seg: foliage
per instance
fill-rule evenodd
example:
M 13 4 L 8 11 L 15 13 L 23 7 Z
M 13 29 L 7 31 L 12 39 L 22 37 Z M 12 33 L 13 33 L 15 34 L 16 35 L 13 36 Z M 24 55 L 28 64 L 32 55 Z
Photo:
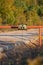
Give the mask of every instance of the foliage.
M 0 25 L 14 25 L 18 24 L 16 25 L 23 23 L 23 24 L 34 25 L 43 25 L 43 19 L 42 21 L 43 15 L 43 0 L 0 0 Z M 39 22 L 42 22 L 42 24 L 39 24 Z M 41 19 L 41 17 L 42 17 L 42 18 Z

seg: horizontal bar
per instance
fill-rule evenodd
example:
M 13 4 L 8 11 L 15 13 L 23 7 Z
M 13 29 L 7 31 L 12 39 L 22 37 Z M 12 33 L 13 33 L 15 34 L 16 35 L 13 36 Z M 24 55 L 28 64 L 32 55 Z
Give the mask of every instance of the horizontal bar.
M 0 29 L 7 28 L 19 28 L 16 26 L 0 26 Z
M 11 28 L 18 28 L 18 26 L 11 26 Z
M 27 26 L 27 28 L 43 28 L 43 26 Z
M 3 28 L 18 28 L 18 26 L 0 26 L 1 30 Z M 33 29 L 31 28 L 43 28 L 43 26 L 27 26 L 27 30 L 29 28 Z
M 11 28 L 11 26 L 0 26 L 0 29 L 5 28 Z

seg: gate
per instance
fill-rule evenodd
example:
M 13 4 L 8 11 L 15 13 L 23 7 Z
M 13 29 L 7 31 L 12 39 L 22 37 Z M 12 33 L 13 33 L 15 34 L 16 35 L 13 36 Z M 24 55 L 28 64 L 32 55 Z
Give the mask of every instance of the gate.
M 27 29 L 39 29 L 39 38 L 40 48 L 42 44 L 42 39 L 41 30 L 43 27 L 43 26 L 27 26 Z M 13 28 L 18 28 L 18 26 L 0 26 L 0 29 L 6 28 L 10 28 L 8 29 Z

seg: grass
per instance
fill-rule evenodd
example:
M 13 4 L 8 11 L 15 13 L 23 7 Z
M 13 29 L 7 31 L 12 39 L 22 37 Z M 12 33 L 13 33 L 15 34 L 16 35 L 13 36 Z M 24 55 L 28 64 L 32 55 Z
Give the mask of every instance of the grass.
M 38 57 L 32 60 L 28 60 L 27 59 L 28 65 L 43 65 L 43 57 Z

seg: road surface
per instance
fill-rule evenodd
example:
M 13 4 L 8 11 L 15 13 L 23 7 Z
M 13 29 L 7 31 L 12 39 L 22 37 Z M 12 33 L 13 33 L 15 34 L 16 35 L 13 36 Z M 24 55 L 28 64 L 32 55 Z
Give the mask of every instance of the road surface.
M 30 29 L 28 30 L 21 30 L 9 32 L 4 32 L 0 33 L 0 47 L 4 48 L 6 50 L 7 49 L 8 50 L 14 48 L 13 44 L 11 43 L 15 43 L 15 46 L 22 44 L 23 41 L 26 45 L 26 43 L 30 45 L 30 41 L 31 42 L 33 43 L 34 42 L 37 40 L 38 40 L 39 36 L 38 38 L 39 32 L 38 31 L 40 30 L 36 29 Z M 31 44 L 31 46 L 32 45 L 34 44 Z M 43 36 L 43 33 L 42 34 Z M 19 43 L 19 41 L 20 41 L 20 42 Z M 22 41 L 22 42 L 21 43 L 21 41 Z
M 15 41 L 13 42 L 17 41 L 20 41 L 29 42 L 29 40 L 33 40 L 37 39 L 36 36 L 37 38 L 39 34 L 38 29 L 31 29 L 27 30 L 21 30 L 10 32 L 7 33 L 7 32 L 0 33 L 0 40 L 7 41 Z

